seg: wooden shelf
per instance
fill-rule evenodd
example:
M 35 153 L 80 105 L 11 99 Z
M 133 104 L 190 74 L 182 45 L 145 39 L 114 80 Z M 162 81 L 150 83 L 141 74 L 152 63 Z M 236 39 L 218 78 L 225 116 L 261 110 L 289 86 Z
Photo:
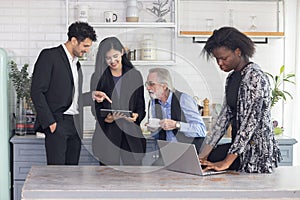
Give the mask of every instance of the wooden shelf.
M 248 36 L 253 37 L 284 37 L 284 32 L 242 32 Z M 180 36 L 184 36 L 189 37 L 187 36 L 194 37 L 207 37 L 213 34 L 212 33 L 211 31 L 180 31 L 179 34 Z

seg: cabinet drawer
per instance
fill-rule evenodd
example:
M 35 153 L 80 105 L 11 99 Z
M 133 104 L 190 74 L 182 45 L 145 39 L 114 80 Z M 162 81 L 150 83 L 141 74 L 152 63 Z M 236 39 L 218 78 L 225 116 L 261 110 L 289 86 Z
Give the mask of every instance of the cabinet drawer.
M 46 163 L 46 155 L 45 148 L 44 144 L 17 144 L 19 145 L 14 145 L 14 161 L 17 162 L 35 162 Z
M 293 154 L 293 148 L 292 146 L 280 145 L 279 146 L 281 153 L 283 161 L 282 159 L 281 163 L 291 163 L 292 166 Z
M 29 172 L 31 167 L 36 165 L 37 166 L 46 165 L 46 162 L 42 163 L 43 162 L 14 162 L 14 167 L 13 165 L 14 171 L 14 180 L 25 180 L 27 176 L 28 172 Z

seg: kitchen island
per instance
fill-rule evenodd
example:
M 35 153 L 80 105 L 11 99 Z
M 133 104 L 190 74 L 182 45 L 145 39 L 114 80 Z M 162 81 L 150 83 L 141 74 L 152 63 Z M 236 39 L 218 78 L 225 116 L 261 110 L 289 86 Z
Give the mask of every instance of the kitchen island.
M 33 166 L 30 171 L 26 179 L 22 192 L 22 200 L 30 200 L 45 199 L 49 200 L 84 199 L 120 199 L 124 200 L 135 199 L 225 199 L 270 199 L 274 200 L 281 199 L 300 199 L 300 184 L 299 180 L 300 174 L 300 166 L 286 166 L 278 168 L 271 174 L 251 174 L 234 172 L 234 171 L 223 174 L 213 175 L 204 177 L 165 170 L 161 167 L 147 166 L 118 166 L 114 167 L 104 166 Z
M 31 167 L 31 166 L 46 165 L 46 158 L 45 151 L 44 138 L 33 135 L 28 135 L 24 136 L 13 136 L 10 140 L 13 146 L 13 188 L 14 200 L 21 200 L 21 191 L 26 177 Z M 283 159 L 280 164 L 282 166 L 288 165 L 292 165 L 293 161 L 293 146 L 297 141 L 293 138 L 285 136 L 277 136 L 276 138 L 279 144 Z M 79 165 L 99 165 L 99 163 L 92 154 L 92 134 L 85 134 L 82 143 L 82 148 L 79 163 Z M 147 153 L 143 161 L 143 165 L 151 165 L 155 160 L 159 158 L 158 148 L 156 142 L 153 138 L 147 137 Z M 230 138 L 222 138 L 221 143 L 230 142 Z

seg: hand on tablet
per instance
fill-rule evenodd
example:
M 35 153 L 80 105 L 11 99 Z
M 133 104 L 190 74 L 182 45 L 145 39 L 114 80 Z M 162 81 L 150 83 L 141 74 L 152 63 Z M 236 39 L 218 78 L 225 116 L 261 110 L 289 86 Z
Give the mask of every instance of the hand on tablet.
M 92 98 L 98 102 L 99 103 L 103 102 L 105 99 L 109 102 L 112 103 L 112 101 L 104 92 L 98 91 L 93 91 L 92 94 Z
M 113 112 L 112 114 L 110 113 L 106 116 L 105 121 L 105 122 L 110 123 L 111 123 L 116 120 L 123 118 L 127 120 L 132 118 L 127 117 L 125 114 L 124 114 L 120 112 Z
M 130 122 L 135 122 L 136 121 L 138 117 L 138 113 L 132 113 L 132 117 L 126 117 L 126 120 Z

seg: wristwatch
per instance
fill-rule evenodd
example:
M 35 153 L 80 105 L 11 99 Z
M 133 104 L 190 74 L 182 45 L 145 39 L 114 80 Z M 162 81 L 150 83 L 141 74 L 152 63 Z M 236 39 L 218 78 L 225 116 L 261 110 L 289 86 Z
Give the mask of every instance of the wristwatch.
M 178 129 L 178 131 L 181 127 L 181 125 L 179 121 L 177 121 L 175 125 L 176 129 Z

